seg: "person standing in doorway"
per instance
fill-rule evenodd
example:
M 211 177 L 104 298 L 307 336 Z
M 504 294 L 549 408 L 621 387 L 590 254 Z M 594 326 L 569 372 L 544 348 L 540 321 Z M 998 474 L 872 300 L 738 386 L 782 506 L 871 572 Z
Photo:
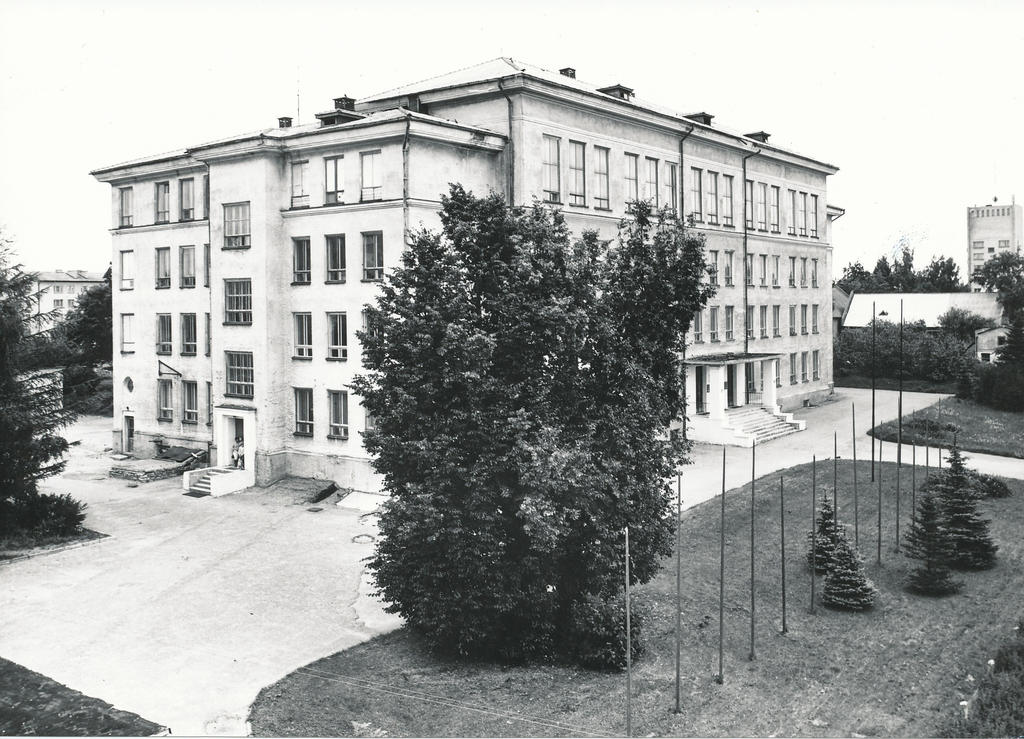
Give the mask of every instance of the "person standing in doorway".
M 244 445 L 242 437 L 238 436 L 235 440 L 231 454 L 233 466 L 238 469 L 244 469 Z

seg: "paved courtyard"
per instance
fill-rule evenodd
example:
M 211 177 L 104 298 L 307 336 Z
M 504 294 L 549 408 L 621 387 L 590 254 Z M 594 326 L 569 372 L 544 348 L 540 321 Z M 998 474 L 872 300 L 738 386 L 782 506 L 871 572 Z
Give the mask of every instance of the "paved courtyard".
M 259 690 L 297 668 L 398 625 L 369 594 L 361 560 L 372 552 L 372 496 L 362 496 L 352 508 L 324 506 L 320 513 L 257 493 L 199 499 L 182 496 L 177 479 L 138 485 L 108 478 L 109 419 L 87 418 L 75 425 L 68 438 L 78 440 L 65 475 L 45 483 L 45 489 L 72 493 L 89 504 L 87 526 L 109 536 L 100 542 L 0 566 L 0 654 L 77 689 L 171 728 L 174 734 L 244 734 L 247 709 Z M 832 454 L 832 429 L 840 431 L 839 455 L 851 456 L 850 405 L 856 402 L 859 427 L 858 458 L 869 459 L 870 391 L 842 389 L 834 401 L 796 414 L 809 422 L 807 431 L 765 443 L 758 450 L 758 475 Z M 721 484 L 721 447 L 699 444 L 682 480 L 687 507 L 718 494 Z M 750 450 L 731 447 L 727 451 L 727 485 L 731 488 L 750 480 Z M 972 465 L 985 471 L 1024 479 L 1024 461 L 970 454 Z M 877 422 L 896 417 L 896 393 L 878 392 Z M 906 393 L 905 412 L 934 403 L 939 396 Z M 885 460 L 894 460 L 894 445 L 886 444 Z

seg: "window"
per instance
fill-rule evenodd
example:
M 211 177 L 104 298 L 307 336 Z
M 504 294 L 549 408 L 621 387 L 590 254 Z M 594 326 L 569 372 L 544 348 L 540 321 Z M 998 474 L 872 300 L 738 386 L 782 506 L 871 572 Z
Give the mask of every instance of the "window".
M 208 425 L 212 425 L 213 419 L 213 401 L 212 382 L 206 381 L 206 396 L 207 418 L 206 422 Z
M 692 328 L 693 334 L 693 339 L 695 343 L 703 343 L 703 312 L 699 310 L 693 314 L 693 324 Z
M 789 196 L 787 218 L 787 233 L 790 235 L 796 235 L 796 215 L 797 209 L 796 205 L 797 201 L 797 194 L 795 190 L 788 190 Z
M 209 176 L 204 174 L 203 181 L 203 218 L 208 220 L 209 214 L 210 193 L 209 186 Z
M 626 153 L 625 158 L 626 202 L 636 202 L 639 198 L 639 194 L 638 155 Z
M 645 198 L 651 203 L 652 208 L 659 208 L 659 190 L 658 167 L 659 163 L 658 159 L 648 158 L 646 160 L 647 169 Z
M 991 362 L 991 353 L 990 353 L 985 352 L 981 353 L 981 361 L 984 362 Z
M 797 218 L 797 223 L 800 236 L 807 236 L 807 193 L 800 192 L 799 194 Z
M 252 304 L 251 279 L 227 279 L 225 283 L 225 324 L 252 324 Z
M 733 286 L 733 261 L 734 251 L 724 251 L 724 278 L 726 286 Z
M 347 314 L 343 312 L 332 312 L 327 313 L 329 334 L 328 349 L 328 359 L 339 360 L 347 359 Z
M 780 188 L 777 186 L 771 186 L 769 213 L 770 228 L 773 233 L 780 233 Z
M 791 256 L 789 259 L 790 267 L 789 274 L 788 283 L 790 287 L 796 287 L 796 257 Z
M 569 178 L 569 205 L 586 206 L 585 144 L 578 142 L 570 141 Z
M 812 353 L 812 380 L 820 380 L 820 354 L 819 350 L 814 350 Z
M 169 222 L 169 181 L 155 183 L 155 223 L 161 224 Z
M 800 275 L 800 287 L 807 287 L 807 258 L 802 256 L 801 260 Z
M 362 318 L 363 330 L 367 337 L 374 338 L 381 336 L 381 330 L 376 321 L 373 320 L 368 312 L 364 310 L 362 313 Z
M 709 337 L 711 342 L 715 342 L 719 341 L 718 337 L 719 307 L 711 307 L 709 310 Z
M 734 179 L 732 175 L 723 175 L 723 189 L 721 215 L 723 225 L 728 226 L 733 226 L 733 181 Z
M 121 353 L 130 353 L 134 352 L 134 345 L 135 347 L 133 328 L 134 314 L 120 314 Z
M 363 279 L 367 281 L 382 280 L 384 271 L 383 261 L 383 247 L 382 232 L 369 232 L 362 234 L 363 242 Z
M 725 340 L 728 341 L 734 338 L 734 306 L 725 306 Z
M 812 307 L 812 334 L 819 334 L 819 305 L 815 303 Z
M 343 156 L 339 157 L 325 158 L 325 204 L 336 204 L 344 202 Z
M 772 314 L 773 336 L 776 337 L 781 337 L 781 306 L 777 305 L 772 306 Z
M 754 268 L 754 254 L 747 254 L 744 261 L 745 261 L 744 267 L 745 271 L 745 284 L 750 285 L 754 284 L 753 278 Z
M 676 164 L 671 162 L 666 164 L 667 170 L 667 178 L 665 200 L 664 206 L 669 208 L 674 212 L 678 209 L 678 169 Z
M 313 436 L 313 421 L 312 388 L 294 388 L 295 406 L 295 435 Z
M 811 195 L 811 207 L 809 216 L 810 220 L 810 236 L 814 238 L 818 237 L 818 195 Z
M 718 196 L 718 173 L 708 171 L 706 209 L 708 221 L 711 224 L 717 225 L 719 221 Z
M 131 227 L 133 224 L 133 189 L 130 187 L 119 188 L 119 227 Z
M 210 284 L 211 261 L 210 244 L 204 244 L 204 250 L 203 254 L 204 262 L 204 286 L 209 288 Z
M 194 381 L 182 381 L 183 410 L 183 417 L 182 419 L 184 423 L 198 423 L 198 383 Z
M 767 230 L 767 185 L 764 183 L 758 183 L 757 190 L 757 201 L 756 206 L 757 224 L 757 228 L 762 231 Z
M 606 209 L 610 209 L 609 190 L 609 149 L 601 147 L 595 147 L 595 172 L 596 180 L 595 203 L 595 208 Z
M 312 357 L 313 350 L 312 345 L 312 317 L 310 313 L 293 313 L 294 335 L 294 350 L 293 357 L 296 358 L 308 359 Z
M 307 190 L 307 186 L 309 165 L 309 161 L 293 162 L 291 166 L 291 208 L 303 208 L 309 206 L 309 199 Z
M 330 413 L 330 417 L 328 434 L 328 438 L 341 439 L 347 439 L 349 435 L 348 412 L 348 393 L 345 391 L 333 391 L 329 390 L 328 394 Z
M 780 359 L 773 362 L 774 366 L 774 373 L 775 385 L 777 388 L 782 386 L 781 377 L 781 359 Z
M 796 305 L 789 305 L 789 336 L 797 336 L 796 309 Z
M 747 339 L 755 339 L 754 312 L 754 306 L 747 305 L 745 309 L 745 334 Z
M 326 282 L 346 282 L 346 270 L 345 235 L 330 235 L 326 237 Z
M 253 356 L 251 352 L 243 352 L 229 351 L 225 353 L 226 363 L 226 394 L 235 397 L 252 398 L 254 393 L 254 381 Z
M 170 264 L 170 247 L 163 247 L 155 249 L 155 268 L 156 274 L 155 285 L 157 289 L 163 289 L 170 288 L 171 283 Z
M 789 357 L 790 377 L 790 384 L 793 385 L 797 384 L 797 357 L 796 353 L 790 353 Z
M 805 303 L 800 306 L 801 321 L 800 324 L 801 329 L 800 333 L 803 335 L 807 335 L 808 331 L 808 324 L 807 320 L 808 316 L 808 307 Z
M 808 372 L 807 374 L 808 366 L 808 353 L 808 351 L 801 352 L 801 382 L 808 383 Z
M 768 338 L 768 306 L 762 305 L 759 310 L 760 316 L 760 338 L 764 339 Z
M 190 221 L 194 219 L 195 212 L 194 203 L 194 179 L 190 178 L 179 180 L 179 221 Z
M 183 313 L 180 315 L 181 337 L 181 355 L 195 355 L 197 351 L 197 326 L 195 313 Z
M 361 172 L 361 188 L 360 199 L 364 202 L 382 199 L 382 187 L 380 183 L 380 160 L 381 152 L 378 150 L 370 152 L 364 152 L 360 154 Z
M 212 327 L 211 320 L 211 314 L 208 312 L 204 314 L 205 338 L 205 345 L 204 350 L 205 356 L 210 356 L 211 354 L 212 333 L 211 328 Z
M 747 228 L 754 228 L 754 202 L 753 198 L 754 184 L 751 180 L 745 180 L 745 221 Z
M 543 161 L 542 165 L 543 177 L 543 198 L 545 202 L 560 203 L 560 139 L 547 135 L 543 135 Z
M 365 431 L 370 432 L 375 431 L 378 425 L 377 418 L 371 413 L 367 410 L 365 413 Z
M 225 248 L 247 248 L 251 246 L 250 222 L 250 206 L 249 202 L 224 205 L 224 218 Z
M 711 285 L 719 285 L 719 273 L 718 258 L 719 252 L 716 250 L 709 250 L 708 268 Z
M 158 379 L 158 410 L 157 419 L 160 421 L 171 421 L 173 418 L 173 406 L 172 385 L 171 380 L 165 379 Z
M 691 168 L 691 178 L 692 198 L 691 211 L 690 215 L 694 218 L 694 220 L 699 222 L 703 220 L 703 184 L 702 180 L 703 172 L 700 168 Z
M 811 283 L 812 287 L 818 287 L 818 259 L 812 259 Z
M 998 246 L 1000 249 L 1004 249 L 1009 248 L 1010 244 L 1010 240 L 1004 240 L 1000 239 L 999 241 L 998 239 Z
M 179 284 L 181 288 L 195 288 L 195 246 L 181 246 L 179 249 Z
M 171 314 L 157 314 L 157 332 L 156 353 L 161 354 L 170 354 L 172 350 L 172 331 Z
M 310 284 L 311 280 L 311 261 L 310 242 L 309 238 L 297 238 L 293 240 L 293 285 Z
M 126 251 L 120 251 L 119 256 L 120 289 L 125 290 L 130 290 L 134 289 L 134 252 L 130 250 Z

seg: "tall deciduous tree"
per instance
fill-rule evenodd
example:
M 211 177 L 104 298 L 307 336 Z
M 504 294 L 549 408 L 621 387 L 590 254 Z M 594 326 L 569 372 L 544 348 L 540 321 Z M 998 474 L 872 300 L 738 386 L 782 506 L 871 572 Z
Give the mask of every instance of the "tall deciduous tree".
M 79 298 L 74 310 L 66 315 L 65 322 L 65 330 L 67 338 L 79 351 L 78 362 L 85 364 L 94 364 L 112 361 L 112 318 L 111 271 L 108 267 L 102 284 L 93 286 Z
M 499 195 L 477 198 L 456 184 L 441 203 L 442 233 L 419 232 L 367 314 L 372 331 L 361 333 L 367 372 L 352 385 L 377 423 L 365 440 L 390 495 L 381 512 L 378 546 L 370 566 L 381 595 L 432 646 L 468 656 L 516 661 L 565 653 L 571 624 L 590 621 L 579 613 L 598 597 L 613 611 L 623 572 L 623 529 L 630 526 L 631 574 L 636 582 L 649 581 L 672 546 L 671 493 L 664 482 L 686 455 L 686 444 L 664 433 L 684 409 L 678 358 L 692 316 L 708 299 L 702 241 L 665 213 L 656 217 L 640 202 L 612 248 L 589 233 L 573 243 L 561 215 L 543 207 L 509 208 Z
M 1024 311 L 1024 255 L 1014 252 L 1003 252 L 986 261 L 977 272 L 977 280 L 988 289 L 997 291 L 1007 320 L 1012 320 L 1014 316 Z

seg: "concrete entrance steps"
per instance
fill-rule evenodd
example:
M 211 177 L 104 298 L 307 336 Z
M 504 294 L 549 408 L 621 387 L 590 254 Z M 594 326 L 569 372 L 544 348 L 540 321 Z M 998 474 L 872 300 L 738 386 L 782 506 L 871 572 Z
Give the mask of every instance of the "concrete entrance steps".
M 799 431 L 803 428 L 800 423 L 787 420 L 785 416 L 780 417 L 764 406 L 751 405 L 726 410 L 726 423 L 736 434 L 745 440 L 755 440 L 758 444 Z
M 205 495 L 212 495 L 211 476 L 216 475 L 229 474 L 232 470 L 217 468 L 207 468 L 190 483 L 188 490 L 190 492 Z

